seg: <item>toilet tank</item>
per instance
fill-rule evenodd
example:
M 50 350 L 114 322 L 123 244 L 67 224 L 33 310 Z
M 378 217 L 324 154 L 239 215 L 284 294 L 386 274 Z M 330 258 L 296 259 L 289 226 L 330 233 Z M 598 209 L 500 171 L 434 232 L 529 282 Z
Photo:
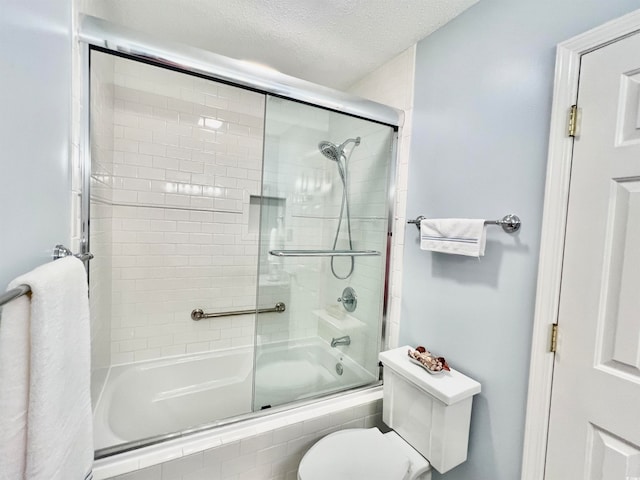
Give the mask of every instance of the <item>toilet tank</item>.
M 453 369 L 449 372 L 431 374 L 409 360 L 407 353 L 412 347 L 406 346 L 380 353 L 379 358 L 384 366 L 383 409 L 383 421 L 431 463 L 438 472 L 443 473 L 453 468 L 466 460 L 467 456 L 472 400 L 472 396 L 480 392 L 481 387 L 478 382 Z

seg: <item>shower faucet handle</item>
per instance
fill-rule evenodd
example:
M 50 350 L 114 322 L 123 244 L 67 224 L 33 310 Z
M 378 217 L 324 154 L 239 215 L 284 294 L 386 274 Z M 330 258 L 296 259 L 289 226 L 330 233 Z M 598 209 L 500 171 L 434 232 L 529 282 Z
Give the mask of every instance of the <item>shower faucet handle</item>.
M 351 312 L 355 311 L 357 304 L 357 296 L 354 289 L 350 287 L 346 287 L 342 292 L 342 296 L 337 299 L 338 302 L 342 303 L 342 304 L 346 311 Z

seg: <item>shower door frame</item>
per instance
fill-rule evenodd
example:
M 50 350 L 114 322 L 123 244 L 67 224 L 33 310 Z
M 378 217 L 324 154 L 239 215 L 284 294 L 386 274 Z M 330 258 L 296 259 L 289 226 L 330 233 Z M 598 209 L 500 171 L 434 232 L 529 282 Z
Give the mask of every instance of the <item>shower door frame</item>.
M 393 131 L 388 176 L 386 255 L 384 270 L 380 338 L 381 351 L 386 347 L 386 334 L 388 307 L 391 293 L 390 278 L 395 199 L 395 183 L 398 147 L 398 130 L 404 122 L 404 112 L 388 106 L 254 65 L 195 48 L 159 40 L 95 17 L 81 15 L 78 35 L 82 81 L 79 154 L 81 165 L 81 253 L 88 253 L 90 249 L 90 187 L 91 165 L 90 122 L 90 65 L 91 51 L 98 51 L 155 66 L 216 81 L 347 115 L 391 127 Z M 371 384 L 344 390 L 331 394 L 288 403 L 272 409 L 245 414 L 170 433 L 133 441 L 96 451 L 96 459 L 106 457 L 191 434 L 242 421 L 248 418 L 268 415 L 325 399 L 378 386 L 378 382 Z

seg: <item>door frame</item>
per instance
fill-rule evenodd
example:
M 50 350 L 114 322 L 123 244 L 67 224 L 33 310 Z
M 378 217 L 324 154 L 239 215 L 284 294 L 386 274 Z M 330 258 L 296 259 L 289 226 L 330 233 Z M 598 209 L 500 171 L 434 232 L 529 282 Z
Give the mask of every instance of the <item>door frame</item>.
M 557 323 L 570 181 L 573 146 L 573 138 L 567 135 L 567 121 L 569 108 L 577 101 L 581 56 L 628 36 L 640 32 L 640 9 L 558 44 L 557 49 L 545 190 L 534 320 L 533 326 L 521 480 L 544 480 L 554 362 L 555 354 L 549 351 L 552 325 Z M 562 342 L 561 325 L 558 334 L 558 344 L 561 349 Z

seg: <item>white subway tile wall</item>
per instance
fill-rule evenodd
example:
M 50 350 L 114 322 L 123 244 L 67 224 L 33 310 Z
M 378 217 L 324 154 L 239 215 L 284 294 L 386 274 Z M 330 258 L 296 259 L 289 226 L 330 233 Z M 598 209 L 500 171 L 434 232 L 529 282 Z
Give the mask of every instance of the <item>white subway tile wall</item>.
M 260 195 L 261 181 L 264 103 L 264 95 L 204 79 L 120 58 L 114 58 L 112 163 L 110 169 L 94 162 L 93 195 L 112 206 L 112 253 L 111 362 L 117 364 L 206 350 L 253 344 L 253 316 L 193 321 L 189 316 L 194 307 L 213 312 L 255 308 L 257 234 L 249 231 L 249 208 L 251 195 Z M 99 125 L 110 120 L 96 112 L 93 123 Z
M 284 427 L 268 431 L 237 440 L 230 439 L 213 447 L 125 474 L 112 477 L 109 480 L 296 480 L 299 463 L 302 457 L 315 442 L 332 432 L 349 428 L 367 428 L 377 426 L 385 430 L 381 420 L 382 402 L 379 400 L 355 407 L 344 409 L 309 420 L 294 422 Z
M 264 102 L 261 95 L 198 78 L 118 58 L 115 64 L 113 154 L 113 170 L 102 177 L 108 185 L 114 207 L 113 228 L 113 253 L 112 362 L 119 363 L 203 350 L 207 341 L 211 349 L 250 343 L 249 326 L 243 331 L 237 327 L 226 328 L 217 320 L 193 324 L 187 315 L 196 306 L 217 310 L 234 307 L 252 308 L 256 274 L 251 270 L 257 258 L 257 234 L 249 232 L 248 217 L 250 196 L 259 194 Z M 310 168 L 310 174 L 296 179 L 292 193 L 306 200 L 290 209 L 299 222 L 287 229 L 297 237 L 290 245 L 299 244 L 306 248 L 322 248 L 329 241 L 335 226 L 341 192 L 334 172 L 324 166 Z M 360 235 L 379 236 L 387 226 L 368 217 L 380 218 L 385 196 L 370 193 L 385 188 L 387 171 L 381 175 L 351 175 L 350 194 L 353 210 L 360 208 L 363 219 L 354 219 L 354 230 Z M 303 295 L 288 296 L 284 287 L 273 298 L 289 296 L 289 312 L 265 324 L 263 341 L 317 335 L 317 319 L 295 313 L 297 303 L 307 309 L 308 302 Z M 318 131 L 328 132 L 329 138 L 356 135 L 320 113 L 313 113 L 308 121 Z M 314 188 L 325 188 L 329 183 L 335 201 L 322 208 L 323 221 L 317 221 L 318 211 L 311 211 Z M 360 156 L 363 174 L 370 171 L 371 148 L 366 140 L 354 152 L 351 169 L 357 172 Z M 298 265 L 302 271 L 317 272 L 319 261 L 311 260 Z M 371 345 L 377 335 L 368 335 L 350 351 L 357 358 L 357 345 Z M 368 320 L 380 318 L 378 312 L 363 312 L 362 318 Z M 307 292 L 318 303 L 320 285 Z M 367 267 L 366 281 L 378 277 Z M 300 155 L 279 155 L 284 158 L 303 159 Z M 407 139 L 403 133 L 399 147 L 401 151 Z M 325 287 L 334 297 L 335 285 Z M 400 160 L 398 180 L 403 179 Z M 231 275 L 231 283 L 220 279 Z M 278 169 L 286 171 L 286 161 Z M 370 306 L 380 302 L 361 302 Z

